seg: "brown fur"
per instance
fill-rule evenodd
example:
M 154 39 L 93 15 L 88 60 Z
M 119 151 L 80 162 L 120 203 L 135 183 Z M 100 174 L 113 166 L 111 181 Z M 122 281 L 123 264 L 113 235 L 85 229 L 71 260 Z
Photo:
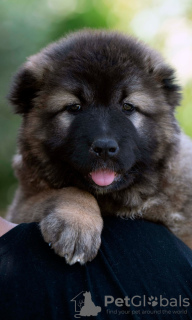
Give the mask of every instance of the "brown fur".
M 101 242 L 100 234 L 101 234 L 103 224 L 98 204 L 92 195 L 84 191 L 72 187 L 58 190 L 52 190 L 48 189 L 30 197 L 25 197 L 23 191 L 18 189 L 16 202 L 19 201 L 20 205 L 19 213 L 16 218 L 17 223 L 38 221 L 40 225 L 42 233 L 46 242 L 50 243 L 55 252 L 64 257 L 68 263 L 72 264 L 78 261 L 83 261 L 92 260 L 96 254 Z M 15 210 L 15 203 L 13 203 L 13 210 Z
M 135 218 L 140 217 L 165 224 L 168 228 L 188 244 L 192 242 L 191 236 L 192 222 L 192 172 L 191 168 L 192 158 L 192 141 L 179 131 L 179 127 L 174 117 L 174 108 L 179 102 L 179 87 L 173 84 L 173 71 L 165 65 L 160 55 L 137 41 L 112 32 L 110 38 L 114 40 L 113 51 L 117 51 L 120 63 L 118 69 L 122 67 L 122 74 L 127 67 L 127 61 L 134 61 L 133 51 L 142 70 L 147 76 L 146 81 L 151 81 L 148 77 L 153 77 L 151 85 L 143 85 L 137 72 L 131 64 L 131 75 L 128 82 L 129 92 L 123 101 L 136 105 L 138 112 L 131 115 L 129 119 L 139 135 L 147 140 L 154 136 L 157 141 L 150 159 L 155 166 L 149 171 L 143 171 L 142 180 L 136 183 L 132 183 L 126 188 L 111 192 L 106 189 L 97 189 L 91 194 L 80 189 L 81 181 L 76 185 L 66 173 L 66 181 L 61 180 L 62 171 L 58 168 L 53 166 L 45 151 L 44 142 L 51 138 L 55 133 L 58 139 L 61 130 L 63 140 L 67 137 L 75 116 L 66 112 L 62 113 L 62 109 L 68 104 L 79 104 L 80 100 L 77 95 L 71 92 L 69 86 L 64 89 L 55 84 L 53 75 L 61 68 L 58 56 L 54 59 L 54 50 L 58 51 L 65 43 L 69 46 L 81 39 L 83 48 L 87 45 L 86 39 L 108 39 L 108 33 L 103 31 L 87 31 L 74 34 L 67 39 L 51 45 L 35 56 L 31 57 L 18 74 L 10 95 L 10 100 L 16 107 L 16 112 L 23 113 L 23 121 L 20 131 L 18 151 L 13 163 L 20 185 L 8 214 L 8 219 L 16 223 L 24 222 L 39 221 L 45 241 L 50 242 L 57 253 L 66 258 L 67 262 L 72 264 L 78 261 L 83 263 L 94 258 L 100 245 L 100 237 L 102 229 L 102 220 L 101 215 L 114 214 L 123 217 Z M 94 94 L 89 80 L 84 88 L 84 98 L 90 106 L 97 99 L 96 94 L 102 93 L 102 85 L 99 91 L 99 75 L 98 82 L 94 79 L 96 87 Z M 101 71 L 106 64 L 110 64 L 107 70 L 112 70 L 113 66 L 112 59 L 107 60 L 111 49 L 111 44 L 104 50 L 103 60 L 106 54 L 106 62 L 100 65 Z M 86 51 L 82 53 L 81 48 L 77 47 L 80 52 L 77 58 L 77 69 L 85 57 Z M 130 44 L 130 53 L 124 49 L 124 43 Z M 107 95 L 107 89 L 99 100 L 103 102 Z M 117 96 L 121 94 L 117 88 L 111 95 Z M 96 78 L 98 69 L 91 70 L 92 74 Z M 52 133 L 50 124 L 53 120 L 55 131 Z M 90 57 L 89 68 L 95 67 Z M 115 45 L 120 38 L 120 49 Z M 22 80 L 24 76 L 29 78 L 27 83 Z M 91 50 L 95 48 L 90 44 Z M 113 80 L 113 74 L 109 80 Z

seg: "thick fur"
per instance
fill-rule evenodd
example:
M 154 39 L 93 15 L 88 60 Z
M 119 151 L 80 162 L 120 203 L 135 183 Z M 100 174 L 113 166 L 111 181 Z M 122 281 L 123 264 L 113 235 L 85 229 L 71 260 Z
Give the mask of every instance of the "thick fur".
M 165 64 L 161 56 L 144 44 L 130 37 L 113 32 L 86 30 L 72 34 L 49 46 L 36 55 L 29 58 L 16 75 L 8 98 L 14 106 L 15 112 L 21 114 L 23 118 L 18 141 L 18 153 L 13 160 L 15 172 L 19 181 L 19 188 L 8 213 L 8 218 L 15 223 L 39 221 L 45 240 L 50 243 L 58 254 L 65 257 L 68 263 L 85 262 L 94 258 L 100 245 L 100 237 L 102 229 L 102 215 L 109 214 L 132 218 L 139 217 L 163 223 L 178 236 L 190 245 L 192 225 L 192 142 L 180 130 L 174 115 L 175 108 L 180 102 L 180 88 L 175 82 L 173 70 Z M 100 187 L 94 183 L 90 177 L 90 173 L 101 168 L 107 168 L 117 173 L 115 181 L 107 187 Z M 118 146 L 117 154 L 101 156 L 93 151 L 93 144 L 99 139 L 112 139 Z M 134 108 L 131 112 L 123 110 L 123 103 L 130 103 Z M 81 106 L 80 112 L 72 112 L 68 107 L 75 104 Z

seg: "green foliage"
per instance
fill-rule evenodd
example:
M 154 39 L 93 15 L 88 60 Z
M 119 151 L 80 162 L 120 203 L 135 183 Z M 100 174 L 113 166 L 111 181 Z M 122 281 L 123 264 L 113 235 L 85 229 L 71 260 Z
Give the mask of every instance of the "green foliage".
M 53 39 L 55 39 L 59 37 L 64 35 L 66 33 L 84 28 L 103 28 L 107 29 L 108 27 L 107 18 L 106 20 L 107 12 L 107 8 L 103 5 L 101 1 L 97 1 L 97 5 L 96 7 L 92 1 L 86 3 L 86 7 L 85 11 L 79 12 L 73 12 L 68 16 L 64 19 L 61 18 L 54 21 L 53 25 L 53 29 L 52 29 L 50 34 Z M 101 6 L 103 10 L 99 10 L 97 9 Z
M 185 133 L 192 137 L 192 82 L 190 82 L 184 87 L 183 94 L 183 99 L 180 107 L 177 108 L 177 118 L 179 122 Z

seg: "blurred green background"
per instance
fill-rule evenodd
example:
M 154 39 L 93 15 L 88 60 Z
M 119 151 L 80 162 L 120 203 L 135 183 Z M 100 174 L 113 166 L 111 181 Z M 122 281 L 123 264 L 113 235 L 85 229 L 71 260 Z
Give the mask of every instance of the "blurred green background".
M 35 0 L 28 1 L 22 0 L 1 0 L 0 5 L 0 119 L 0 214 L 4 215 L 7 205 L 11 202 L 17 183 L 11 167 L 11 160 L 16 148 L 17 133 L 20 122 L 20 117 L 12 114 L 11 108 L 6 100 L 6 96 L 12 76 L 20 65 L 25 61 L 26 57 L 35 53 L 50 42 L 54 41 L 70 31 L 85 27 L 115 29 L 131 34 L 138 37 L 151 45 L 162 53 L 165 58 L 171 65 L 177 69 L 177 74 L 183 87 L 183 96 L 182 107 L 178 108 L 177 115 L 179 121 L 184 131 L 192 137 L 192 130 L 191 122 L 192 114 L 192 0 L 141 0 L 137 1 L 129 0 Z

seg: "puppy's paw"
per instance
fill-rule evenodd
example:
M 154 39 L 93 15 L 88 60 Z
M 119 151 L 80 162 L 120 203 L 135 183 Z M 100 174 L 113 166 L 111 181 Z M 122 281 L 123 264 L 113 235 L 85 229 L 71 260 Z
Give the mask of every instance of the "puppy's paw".
M 65 258 L 67 263 L 71 265 L 77 262 L 83 264 L 91 260 L 96 256 L 100 246 L 101 242 L 101 234 L 103 223 L 101 216 L 97 216 L 91 217 L 91 216 L 79 218 L 77 219 L 73 216 L 66 217 L 66 220 L 60 217 L 54 213 L 51 213 L 41 221 L 40 225 L 43 236 L 46 242 L 49 243 L 56 253 L 61 256 Z

